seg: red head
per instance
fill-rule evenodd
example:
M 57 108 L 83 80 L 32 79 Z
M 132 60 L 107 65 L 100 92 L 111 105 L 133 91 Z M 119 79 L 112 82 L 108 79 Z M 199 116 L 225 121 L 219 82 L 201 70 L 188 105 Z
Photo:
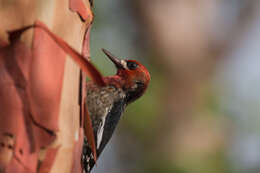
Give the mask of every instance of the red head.
M 104 49 L 102 49 L 103 51 L 115 65 L 117 69 L 117 73 L 116 75 L 112 77 L 112 81 L 117 81 L 118 87 L 122 88 L 125 91 L 127 95 L 127 102 L 129 103 L 136 100 L 137 99 L 141 96 L 142 96 L 146 89 L 149 83 L 150 79 L 150 75 L 148 71 L 142 64 L 135 60 L 127 60 L 119 59 L 113 55 L 108 51 Z

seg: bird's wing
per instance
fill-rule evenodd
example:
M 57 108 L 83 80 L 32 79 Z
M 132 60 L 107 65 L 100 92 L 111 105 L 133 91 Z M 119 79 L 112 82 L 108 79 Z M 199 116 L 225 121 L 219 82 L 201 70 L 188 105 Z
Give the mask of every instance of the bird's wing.
M 97 150 L 97 156 L 99 157 L 105 147 L 111 138 L 114 131 L 119 120 L 125 109 L 126 104 L 125 103 L 125 99 L 122 98 L 113 104 L 113 106 L 105 118 L 101 119 L 100 120 L 99 122 L 95 121 L 100 124 L 93 126 L 99 128 L 94 128 L 94 133 L 96 142 Z M 82 166 L 85 172 L 89 173 L 94 166 L 95 164 L 94 158 L 89 144 L 87 140 L 85 139 L 84 141 L 82 157 Z

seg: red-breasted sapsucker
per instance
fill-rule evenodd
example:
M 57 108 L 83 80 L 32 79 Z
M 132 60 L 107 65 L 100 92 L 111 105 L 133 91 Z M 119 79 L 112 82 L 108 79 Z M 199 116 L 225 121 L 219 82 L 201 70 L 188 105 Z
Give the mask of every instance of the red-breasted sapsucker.
M 134 60 L 127 60 L 119 59 L 106 50 L 102 49 L 103 51 L 115 65 L 117 69 L 116 75 L 103 78 L 106 85 L 101 87 L 92 81 L 87 83 L 86 107 L 91 118 L 94 135 L 97 157 L 99 156 L 110 139 L 118 123 L 120 118 L 124 111 L 127 105 L 142 96 L 146 89 L 149 83 L 150 79 L 150 75 L 147 69 L 140 63 Z M 83 146 L 82 159 L 82 167 L 85 172 L 89 173 L 95 164 L 95 161 L 91 146 L 85 137 Z

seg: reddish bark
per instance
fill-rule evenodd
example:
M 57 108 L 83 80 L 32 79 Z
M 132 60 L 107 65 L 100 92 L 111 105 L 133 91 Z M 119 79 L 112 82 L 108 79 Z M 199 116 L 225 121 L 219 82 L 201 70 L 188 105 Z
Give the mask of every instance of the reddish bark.
M 92 18 L 92 13 L 89 12 L 82 0 L 70 0 L 69 2 L 70 8 L 73 12 L 77 12 L 77 13 L 83 21 L 87 20 L 87 18 L 91 16 Z
M 21 32 L 15 32 L 9 35 L 10 42 L 8 43 L 0 36 L 0 112 L 0 171 L 13 172 L 49 172 L 52 168 L 58 152 L 59 148 L 51 148 L 49 145 L 55 141 L 59 129 L 60 107 L 63 83 L 66 53 L 70 53 L 85 72 L 87 72 L 98 83 L 103 85 L 102 77 L 99 72 L 95 70 L 94 66 L 83 59 L 83 57 L 70 47 L 61 39 L 57 37 L 53 40 L 49 35 L 53 35 L 45 27 L 45 31 L 39 28 L 35 28 L 32 40 L 32 47 L 28 47 L 28 44 L 20 40 L 20 36 Z M 74 12 L 77 12 L 83 21 L 85 21 L 87 26 L 92 21 L 93 15 L 90 9 L 89 3 L 84 4 L 81 0 L 70 0 L 69 8 Z M 83 125 L 77 132 L 79 132 L 78 139 L 74 141 L 74 151 L 72 150 L 74 156 L 72 172 L 81 172 L 80 165 L 80 160 L 83 138 Z M 39 158 L 39 151 L 45 149 L 45 156 L 41 162 Z M 56 42 L 63 42 L 61 47 L 65 49 L 65 53 Z M 88 38 L 84 40 L 84 47 L 88 46 Z M 89 55 L 89 49 L 84 53 Z M 34 7 L 36 3 L 31 6 Z M 16 25 L 21 27 L 23 25 Z M 80 106 L 84 104 L 79 103 Z
M 0 119 L 0 129 L 1 135 L 10 134 L 14 141 L 13 156 L 9 163 L 6 163 L 1 167 L 6 168 L 6 172 L 11 172 L 15 170 L 18 172 L 33 172 L 37 166 L 37 158 L 40 148 L 45 147 L 55 140 L 55 132 L 57 128 L 57 122 L 52 129 L 51 125 L 46 127 L 35 120 L 33 115 L 31 103 L 35 101 L 30 95 L 31 83 L 29 82 L 32 63 L 32 51 L 21 42 L 18 35 L 16 38 L 12 38 L 10 45 L 3 47 L 0 51 L 0 62 L 1 70 L 0 74 L 1 78 L 0 89 L 1 96 L 0 105 L 1 114 Z M 48 120 L 48 113 L 43 118 Z
M 45 159 L 44 160 L 41 166 L 40 165 L 39 173 L 48 173 L 50 172 L 53 165 L 53 163 L 55 160 L 56 155 L 59 148 L 59 147 L 55 148 L 51 148 L 47 150 Z

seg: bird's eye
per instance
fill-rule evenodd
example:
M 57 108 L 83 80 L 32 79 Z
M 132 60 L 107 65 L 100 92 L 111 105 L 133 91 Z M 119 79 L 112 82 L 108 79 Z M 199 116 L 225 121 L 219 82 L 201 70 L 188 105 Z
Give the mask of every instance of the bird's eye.
M 130 61 L 127 61 L 127 65 L 128 69 L 133 70 L 135 70 L 138 66 L 138 64 L 134 62 Z

